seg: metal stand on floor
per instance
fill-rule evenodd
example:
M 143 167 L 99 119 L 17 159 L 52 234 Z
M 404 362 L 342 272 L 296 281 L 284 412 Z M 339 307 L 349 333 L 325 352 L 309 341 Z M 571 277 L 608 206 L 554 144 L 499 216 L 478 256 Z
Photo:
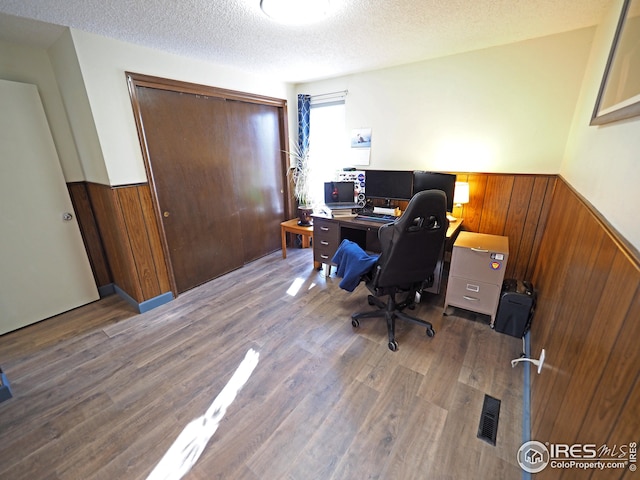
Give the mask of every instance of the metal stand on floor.
M 545 349 L 542 349 L 539 359 L 533 359 L 524 357 L 525 353 L 519 358 L 511 360 L 512 369 L 516 365 L 521 362 L 527 362 L 531 363 L 537 367 L 537 373 L 540 374 L 544 363 L 546 354 Z M 523 336 L 523 351 L 524 353 L 524 338 Z

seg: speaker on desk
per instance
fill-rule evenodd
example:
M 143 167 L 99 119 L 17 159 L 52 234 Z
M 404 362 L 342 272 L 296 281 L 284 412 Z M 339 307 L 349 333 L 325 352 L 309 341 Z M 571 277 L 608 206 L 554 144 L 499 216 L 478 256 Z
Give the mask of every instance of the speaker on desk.
M 520 338 L 524 336 L 529 329 L 535 309 L 536 299 L 536 293 L 534 290 L 533 285 L 529 282 L 512 279 L 506 279 L 503 283 L 498 309 L 494 325 L 495 331 Z

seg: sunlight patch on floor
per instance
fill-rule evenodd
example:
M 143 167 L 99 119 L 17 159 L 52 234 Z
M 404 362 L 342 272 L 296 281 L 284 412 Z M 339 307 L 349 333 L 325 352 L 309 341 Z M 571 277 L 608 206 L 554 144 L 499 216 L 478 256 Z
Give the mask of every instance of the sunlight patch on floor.
M 305 279 L 300 277 L 297 277 L 291 284 L 286 292 L 289 296 L 295 297 L 298 293 L 302 287 L 305 281 Z M 311 282 L 307 290 L 310 290 L 316 286 L 316 282 Z
M 250 349 L 230 380 L 213 402 L 204 415 L 192 421 L 187 425 L 167 452 L 147 478 L 147 480 L 178 480 L 188 473 L 195 464 L 219 425 L 228 408 L 234 400 L 239 392 L 248 380 L 258 363 L 260 353 Z
M 304 283 L 304 279 L 297 277 L 292 283 L 288 289 L 286 293 L 291 296 L 295 297 Z

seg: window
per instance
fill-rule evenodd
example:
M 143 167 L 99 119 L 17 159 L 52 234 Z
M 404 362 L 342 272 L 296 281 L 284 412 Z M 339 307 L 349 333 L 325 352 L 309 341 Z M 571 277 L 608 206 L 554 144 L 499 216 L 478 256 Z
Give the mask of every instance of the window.
M 324 202 L 324 182 L 335 180 L 336 172 L 344 167 L 348 142 L 346 135 L 345 107 L 344 96 L 339 99 L 325 100 L 311 100 L 309 146 L 310 144 L 310 168 L 311 190 L 310 194 L 313 206 Z

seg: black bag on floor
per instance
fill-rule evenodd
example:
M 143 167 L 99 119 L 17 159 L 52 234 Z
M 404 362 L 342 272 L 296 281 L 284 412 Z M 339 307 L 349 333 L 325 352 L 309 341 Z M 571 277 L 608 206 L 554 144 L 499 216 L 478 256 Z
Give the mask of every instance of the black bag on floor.
M 524 336 L 529 329 L 535 308 L 536 300 L 536 293 L 531 283 L 526 281 L 521 281 L 513 279 L 506 279 L 503 283 L 498 309 L 494 325 L 495 331 L 520 338 Z

